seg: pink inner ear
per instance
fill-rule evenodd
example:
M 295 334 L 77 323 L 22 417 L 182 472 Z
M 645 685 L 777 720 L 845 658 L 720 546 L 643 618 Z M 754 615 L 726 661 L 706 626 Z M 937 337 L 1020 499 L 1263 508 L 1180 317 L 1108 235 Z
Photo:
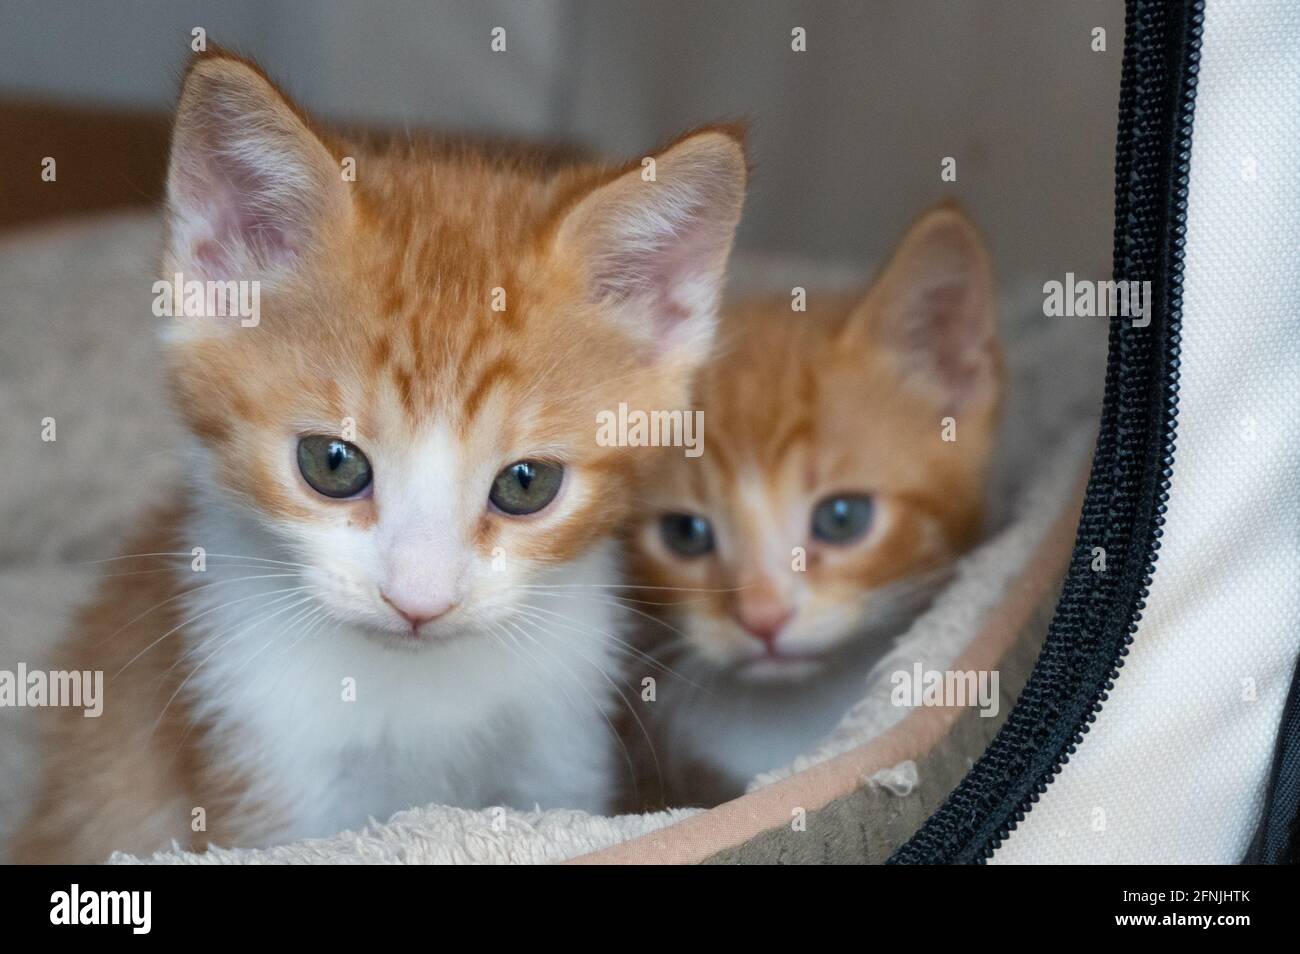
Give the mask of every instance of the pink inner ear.
M 241 270 L 275 267 L 291 260 L 298 251 L 294 233 L 305 227 L 304 217 L 310 213 L 311 197 L 299 193 L 312 187 L 301 156 L 295 155 L 285 137 L 258 128 L 257 120 L 216 108 L 198 111 L 190 133 L 176 145 L 177 191 L 172 198 L 187 228 L 188 251 L 192 265 L 205 271 L 210 278 L 238 278 Z
M 582 261 L 591 301 L 609 306 L 609 318 L 624 325 L 635 336 L 665 351 L 691 346 L 702 356 L 711 338 L 726 263 L 743 203 L 745 174 L 743 152 L 737 140 L 716 132 L 703 132 L 679 142 L 658 156 L 658 179 L 644 179 L 635 168 L 593 189 L 563 218 L 558 242 Z
M 690 208 L 675 223 L 657 222 L 661 231 L 654 235 L 617 234 L 608 241 L 593 270 L 593 294 L 597 299 L 613 303 L 637 302 L 644 305 L 648 314 L 643 316 L 654 323 L 649 332 L 662 347 L 669 348 L 675 343 L 675 331 L 715 306 L 718 276 L 712 274 L 719 256 L 719 250 L 728 240 L 707 217 L 709 209 Z M 619 223 L 620 229 L 628 229 L 629 223 Z
M 904 347 L 914 367 L 919 373 L 933 376 L 949 396 L 951 406 L 960 405 L 973 397 L 989 360 L 988 344 L 991 337 L 979 291 L 965 275 L 937 282 L 921 291 L 914 300 L 904 323 Z
M 199 239 L 192 245 L 191 258 L 198 266 L 203 276 L 219 279 L 225 279 L 230 278 L 234 269 L 234 264 L 230 259 L 219 242 L 211 239 Z
M 215 168 L 217 157 L 208 155 L 203 163 L 205 167 L 194 177 L 188 192 L 206 227 L 206 235 L 196 236 L 191 252 L 195 260 L 213 277 L 235 278 L 234 272 L 243 264 L 273 268 L 290 260 L 295 251 L 283 220 L 276 216 L 267 196 L 269 184 L 265 177 L 235 161 L 227 160 L 222 169 Z

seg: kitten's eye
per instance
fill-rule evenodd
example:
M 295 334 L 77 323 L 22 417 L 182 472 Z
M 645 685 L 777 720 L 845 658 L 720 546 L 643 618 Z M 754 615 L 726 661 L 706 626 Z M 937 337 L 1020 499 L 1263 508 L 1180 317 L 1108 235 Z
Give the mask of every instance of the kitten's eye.
M 690 514 L 667 514 L 660 519 L 660 530 L 662 539 L 669 550 L 678 555 L 689 558 L 701 556 L 711 551 L 714 546 L 713 534 L 710 522 L 702 517 Z
M 350 442 L 323 435 L 309 435 L 300 439 L 297 450 L 298 465 L 305 480 L 315 490 L 325 496 L 333 498 L 350 498 L 364 490 L 371 483 L 372 475 L 370 463 L 362 451 Z
M 871 496 L 866 495 L 845 495 L 826 498 L 815 507 L 812 518 L 812 534 L 816 539 L 835 544 L 844 544 L 854 541 L 863 534 L 870 525 L 874 509 Z
M 517 516 L 535 513 L 546 507 L 557 496 L 563 477 L 563 466 L 542 461 L 524 460 L 513 463 L 502 470 L 495 479 L 489 495 L 492 504 L 506 514 Z

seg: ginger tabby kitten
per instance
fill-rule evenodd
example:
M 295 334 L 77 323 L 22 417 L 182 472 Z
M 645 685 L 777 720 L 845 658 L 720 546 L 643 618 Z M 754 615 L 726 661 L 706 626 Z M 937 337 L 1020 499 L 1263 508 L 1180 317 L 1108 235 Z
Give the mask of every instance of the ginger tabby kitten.
M 807 313 L 793 312 L 789 297 L 736 304 L 724 309 L 720 352 L 698 376 L 696 405 L 704 410 L 704 452 L 695 459 L 673 450 L 661 452 L 662 469 L 645 489 L 643 514 L 629 538 L 636 576 L 675 638 L 661 641 L 658 699 L 646 706 L 667 804 L 713 804 L 739 794 L 758 773 L 781 766 L 815 745 L 862 695 L 869 670 L 931 594 L 949 563 L 977 540 L 1002 386 L 989 261 L 977 232 L 956 208 L 940 205 L 916 222 L 879 278 L 861 298 L 810 293 Z M 654 797 L 654 767 L 641 791 Z
M 646 453 L 596 444 L 596 413 L 625 401 L 648 407 L 684 407 L 692 373 L 708 355 L 720 285 L 742 205 L 747 169 L 740 135 L 726 126 L 695 131 L 656 155 L 655 178 L 644 178 L 640 159 L 620 168 L 578 164 L 553 172 L 470 148 L 439 154 L 407 142 L 366 150 L 321 134 L 253 65 L 219 51 L 195 59 L 184 80 L 173 134 L 163 278 L 261 282 L 257 322 L 210 316 L 165 318 L 165 355 L 174 402 L 192 437 L 186 455 L 189 484 L 142 528 L 117 567 L 70 637 L 63 666 L 105 672 L 103 717 L 53 710 L 44 788 L 14 854 L 21 861 L 104 861 L 112 851 L 259 845 L 333 833 L 423 803 L 605 809 L 621 770 L 609 724 L 624 612 L 609 601 L 558 598 L 617 584 L 621 577 L 612 532 L 627 515 Z

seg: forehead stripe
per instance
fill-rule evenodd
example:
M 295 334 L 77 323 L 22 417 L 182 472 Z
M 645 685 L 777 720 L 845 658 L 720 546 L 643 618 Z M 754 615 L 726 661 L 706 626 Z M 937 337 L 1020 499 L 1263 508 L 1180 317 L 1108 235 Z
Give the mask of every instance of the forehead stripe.
M 488 363 L 482 370 L 464 400 L 462 421 L 466 424 L 470 423 L 481 408 L 492 389 L 517 375 L 517 368 L 510 358 L 501 356 Z

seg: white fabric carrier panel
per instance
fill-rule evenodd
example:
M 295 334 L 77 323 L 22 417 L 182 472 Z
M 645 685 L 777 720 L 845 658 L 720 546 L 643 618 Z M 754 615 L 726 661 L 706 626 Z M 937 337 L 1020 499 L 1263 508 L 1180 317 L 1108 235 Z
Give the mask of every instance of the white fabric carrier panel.
M 1223 1 L 1207 3 L 1191 157 L 1176 452 L 1164 534 L 1146 608 L 1120 677 L 1079 751 L 991 860 L 998 863 L 1236 863 L 1246 851 L 1260 812 L 1278 725 L 1300 638 L 1300 501 L 1295 469 L 1300 458 L 1300 337 L 1296 332 L 1296 302 L 1300 300 L 1300 196 L 1294 184 L 1300 160 L 1300 9 L 1286 0 L 1245 3 Z

